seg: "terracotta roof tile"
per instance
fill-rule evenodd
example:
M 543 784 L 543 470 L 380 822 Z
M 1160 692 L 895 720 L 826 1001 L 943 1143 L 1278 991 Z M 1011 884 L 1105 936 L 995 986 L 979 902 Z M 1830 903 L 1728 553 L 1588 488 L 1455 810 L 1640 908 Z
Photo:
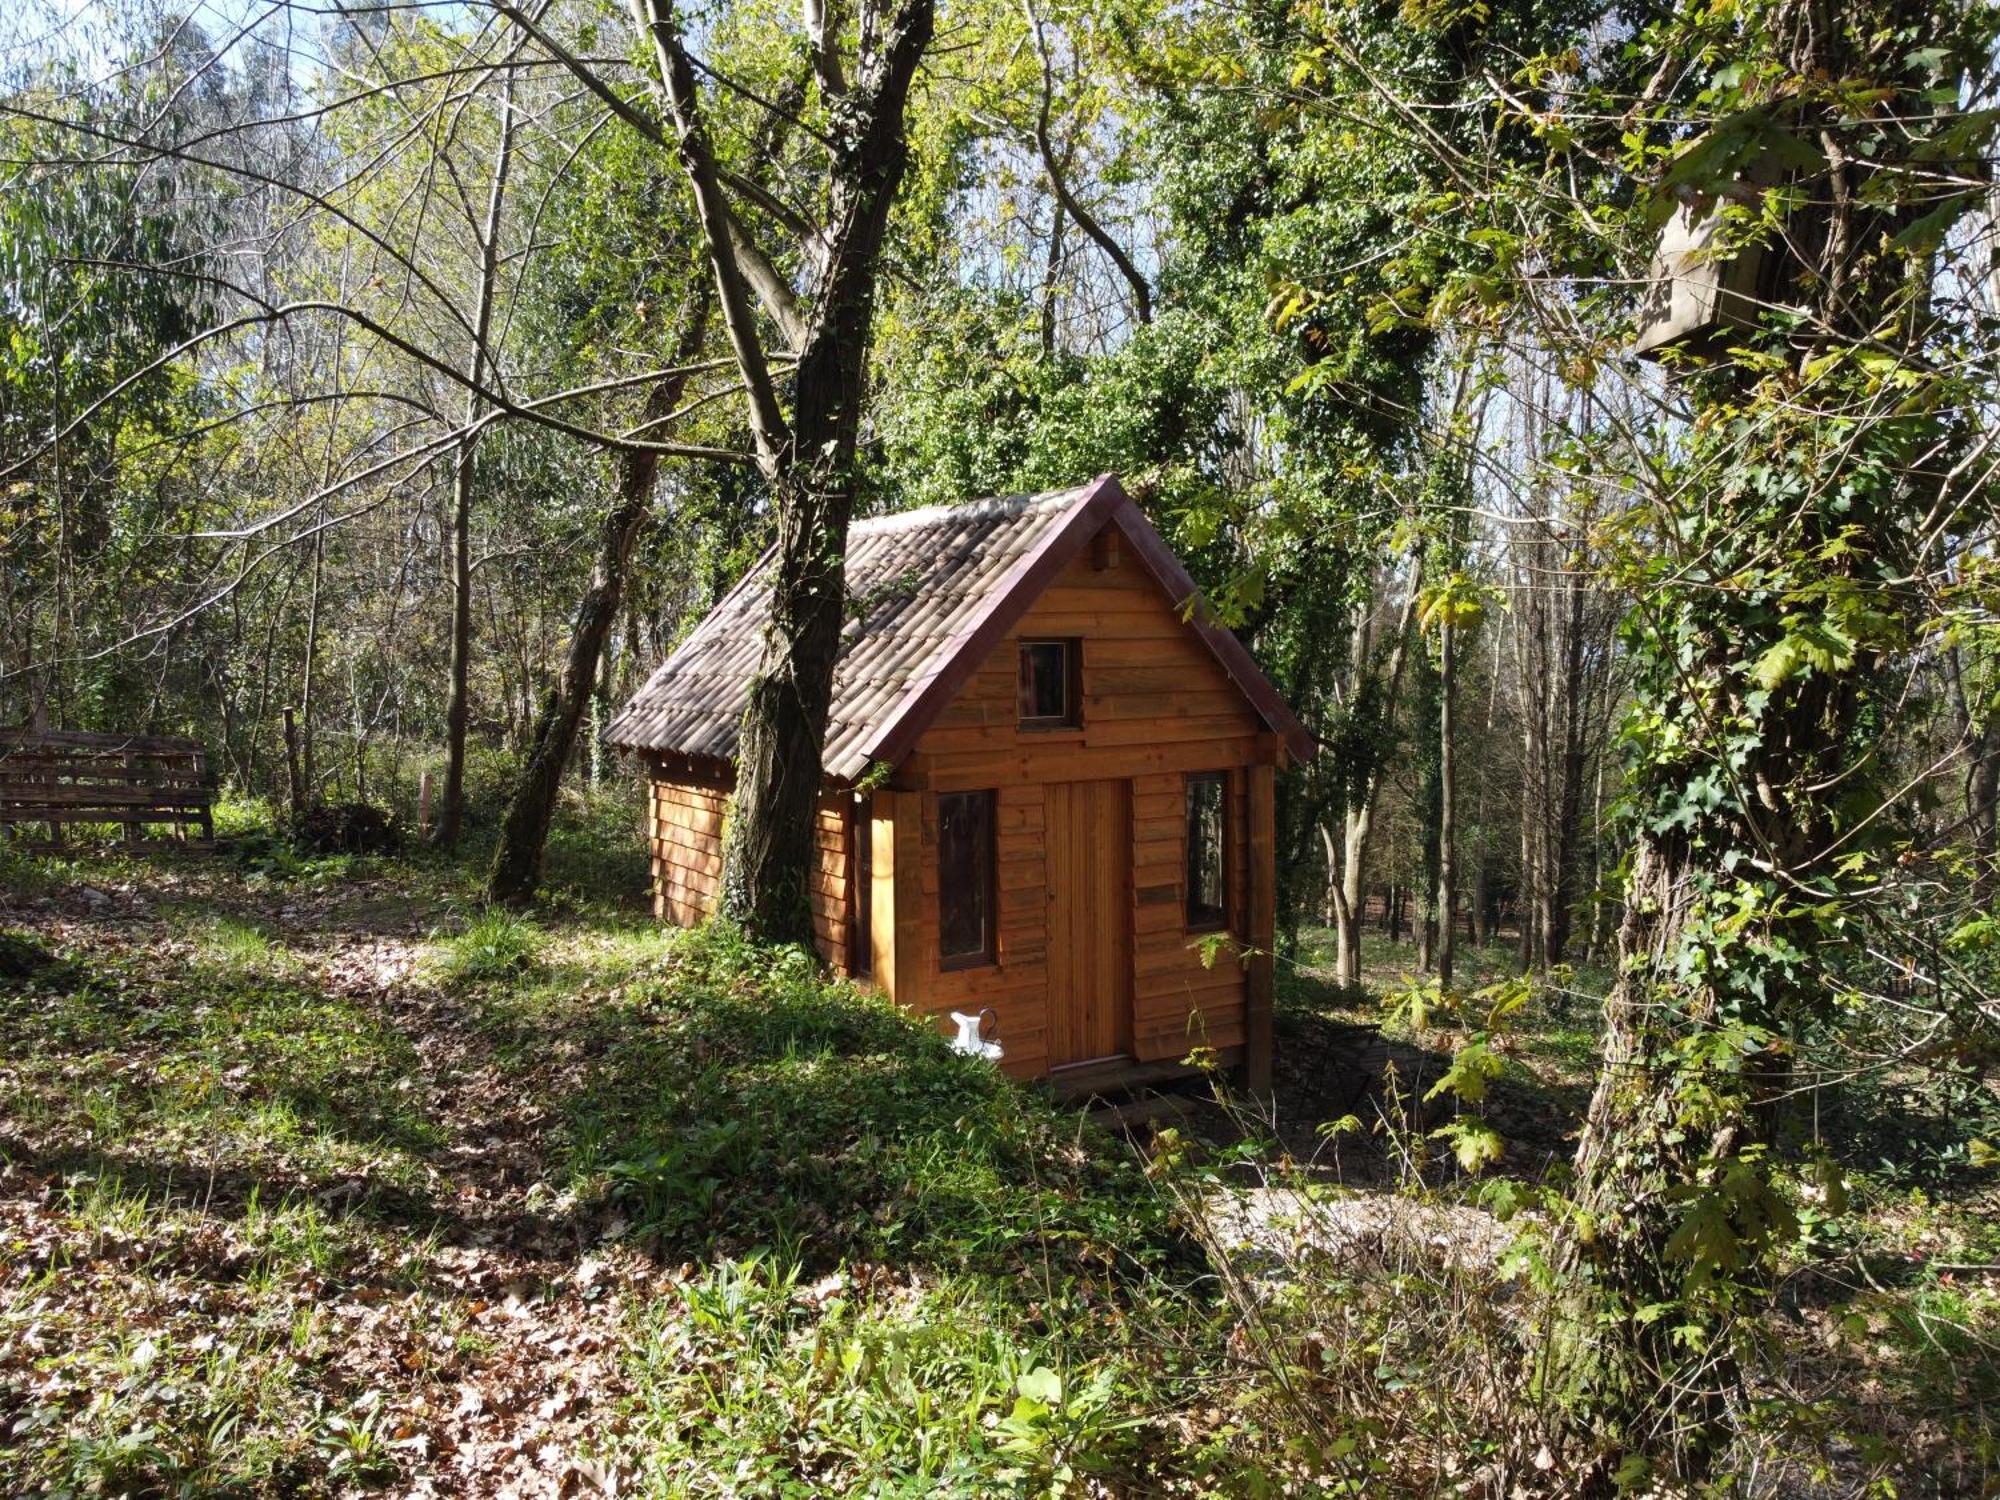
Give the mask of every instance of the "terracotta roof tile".
M 937 674 L 945 664 L 939 658 L 1003 580 L 1096 485 L 1038 493 L 996 497 L 956 506 L 926 508 L 857 522 L 850 530 L 846 567 L 848 608 L 825 745 L 825 773 L 847 780 L 864 772 L 874 732 L 914 685 Z M 768 552 L 657 671 L 613 721 L 608 736 L 618 746 L 733 760 L 750 680 L 759 664 L 770 593 Z
M 848 603 L 824 750 L 824 773 L 845 781 L 862 776 L 872 758 L 898 763 L 985 653 L 1013 624 L 1060 567 L 1106 524 L 1115 524 L 1176 604 L 1199 605 L 1194 583 L 1112 475 L 1085 486 L 918 510 L 857 522 L 850 530 L 845 579 Z M 732 761 L 751 679 L 760 663 L 772 558 L 768 552 L 711 612 L 615 718 L 607 737 L 620 746 Z M 1310 757 L 1315 745 L 1235 637 L 1196 606 L 1188 623 L 1296 758 Z

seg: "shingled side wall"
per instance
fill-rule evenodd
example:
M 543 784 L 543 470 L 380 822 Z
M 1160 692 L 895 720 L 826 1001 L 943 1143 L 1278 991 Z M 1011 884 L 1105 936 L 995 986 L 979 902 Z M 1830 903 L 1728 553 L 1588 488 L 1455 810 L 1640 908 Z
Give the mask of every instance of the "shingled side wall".
M 714 912 L 719 897 L 725 812 L 734 777 L 657 759 L 649 765 L 649 820 L 654 909 L 657 917 L 684 927 L 695 926 Z M 847 974 L 848 797 L 830 792 L 821 796 L 814 829 L 819 856 L 812 878 L 812 914 L 818 949 L 837 973 Z

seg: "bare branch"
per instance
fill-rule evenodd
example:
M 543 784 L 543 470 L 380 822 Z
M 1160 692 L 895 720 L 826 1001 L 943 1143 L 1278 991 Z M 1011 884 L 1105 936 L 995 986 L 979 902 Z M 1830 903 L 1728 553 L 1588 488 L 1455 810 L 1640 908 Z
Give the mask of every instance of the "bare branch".
M 743 265 L 736 252 L 730 210 L 716 171 L 713 154 L 701 114 L 693 68 L 677 30 L 670 0 L 631 0 L 635 22 L 653 39 L 660 72 L 660 86 L 677 133 L 677 153 L 692 186 L 715 277 L 724 324 L 744 380 L 753 433 L 766 469 L 781 465 L 792 438 L 770 375 L 767 356 L 754 324 Z
M 1071 192 L 1053 145 L 1050 128 L 1054 86 L 1053 67 L 1041 20 L 1032 0 L 1023 2 L 1041 69 L 1042 84 L 1033 136 L 1053 193 L 1062 207 L 1085 234 L 1107 254 L 1132 290 L 1135 316 L 1142 325 L 1150 323 L 1152 314 L 1151 291 L 1147 280 L 1114 237 Z

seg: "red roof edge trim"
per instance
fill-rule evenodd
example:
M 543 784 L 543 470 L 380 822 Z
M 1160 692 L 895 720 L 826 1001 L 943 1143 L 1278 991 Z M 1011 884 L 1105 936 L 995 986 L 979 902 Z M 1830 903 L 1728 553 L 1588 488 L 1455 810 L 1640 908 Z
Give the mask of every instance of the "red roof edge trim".
M 1317 739 L 1303 726 L 1233 632 L 1214 621 L 1195 582 L 1138 506 L 1127 499 L 1113 511 L 1112 517 L 1146 567 L 1166 590 L 1189 625 L 1205 642 L 1269 728 L 1280 736 L 1287 750 L 1300 762 L 1309 760 L 1317 750 Z
M 1107 473 L 1095 480 L 1031 550 L 1016 562 L 1007 577 L 991 590 L 986 601 L 939 650 L 928 673 L 915 681 L 869 745 L 866 760 L 898 764 L 914 747 L 916 740 L 964 685 L 992 647 L 1022 618 L 1044 587 L 1062 570 L 1121 503 L 1130 503 L 1115 475 Z

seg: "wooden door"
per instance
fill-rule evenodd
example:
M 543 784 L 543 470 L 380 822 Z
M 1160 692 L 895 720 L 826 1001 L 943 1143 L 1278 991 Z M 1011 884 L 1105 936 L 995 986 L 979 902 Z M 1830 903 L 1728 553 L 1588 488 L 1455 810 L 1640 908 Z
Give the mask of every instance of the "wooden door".
M 1130 784 L 1123 779 L 1048 785 L 1045 789 L 1046 878 L 1048 913 L 1048 1059 L 1051 1068 L 1130 1054 L 1132 1043 L 1132 996 Z

